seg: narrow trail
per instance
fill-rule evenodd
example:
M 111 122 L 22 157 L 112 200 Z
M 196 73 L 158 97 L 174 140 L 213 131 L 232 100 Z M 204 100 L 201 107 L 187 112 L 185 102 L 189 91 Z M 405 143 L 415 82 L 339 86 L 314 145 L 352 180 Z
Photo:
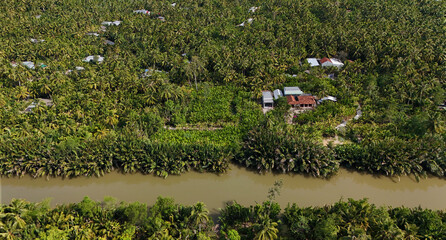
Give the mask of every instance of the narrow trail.
M 165 129 L 170 130 L 191 130 L 208 131 L 213 131 L 221 129 L 223 129 L 223 127 L 172 127 L 164 126 Z
M 345 128 L 348 122 L 352 120 L 353 119 L 357 120 L 358 119 L 362 116 L 362 112 L 360 104 L 356 110 L 356 115 L 354 117 L 350 117 L 344 120 L 337 126 L 336 125 L 336 130 L 340 130 Z

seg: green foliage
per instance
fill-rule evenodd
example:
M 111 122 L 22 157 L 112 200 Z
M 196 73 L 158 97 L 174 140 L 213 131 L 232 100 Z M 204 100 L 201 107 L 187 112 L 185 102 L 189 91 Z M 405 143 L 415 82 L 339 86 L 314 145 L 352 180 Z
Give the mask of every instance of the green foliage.
M 59 1 L 3 0 L 0 10 L 0 175 L 61 176 L 102 175 L 117 167 L 129 172 L 155 173 L 163 177 L 192 169 L 221 172 L 225 171 L 231 154 L 237 154 L 244 134 L 265 120 L 257 100 L 262 91 L 279 86 L 299 85 L 304 91 L 320 96 L 333 95 L 340 100 L 335 104 L 323 103 L 313 112 L 302 114 L 295 118 L 295 133 L 310 138 L 336 135 L 335 126 L 351 115 L 355 104 L 360 103 L 364 112 L 363 118 L 353 122 L 349 136 L 354 143 L 365 139 L 372 142 L 386 138 L 400 138 L 410 143 L 432 136 L 436 138 L 445 134 L 445 114 L 436 107 L 445 101 L 444 60 L 444 21 L 445 4 L 441 1 L 397 1 L 383 0 L 301 1 L 278 0 L 270 1 L 200 1 L 186 0 L 173 7 L 169 1 L 125 1 L 75 0 Z M 299 151 L 278 150 L 281 156 L 273 160 L 276 148 L 264 147 L 260 154 L 248 156 L 238 162 L 264 170 L 274 169 L 327 176 L 338 168 L 324 148 L 305 139 L 290 140 L 283 137 L 271 137 L 273 141 L 284 142 L 283 149 L 299 147 Z M 443 157 L 432 148 L 416 145 L 402 161 L 383 164 L 385 170 L 378 166 L 386 156 L 365 145 L 360 145 L 373 153 L 362 160 L 354 156 L 363 155 L 348 149 L 345 161 L 349 166 L 363 170 L 368 162 L 372 171 L 422 174 L 425 170 L 443 176 L 445 161 L 435 160 L 435 156 Z M 305 57 L 338 57 L 346 64 L 342 69 L 308 68 Z M 274 111 L 267 114 L 270 121 L 283 120 L 289 106 L 280 98 Z M 39 105 L 28 115 L 22 111 L 37 98 L 50 98 L 54 104 L 50 106 Z M 86 63 L 81 60 L 90 55 L 104 55 L 104 63 Z M 383 150 L 392 159 L 397 157 L 395 143 Z M 121 25 L 101 28 L 102 21 L 121 20 Z M 189 128 L 171 132 L 163 130 L 164 125 Z M 23 61 L 33 61 L 36 66 L 33 70 L 22 65 Z M 137 9 L 148 9 L 152 15 L 132 13 Z M 254 21 L 242 27 L 237 25 L 250 18 Z M 254 5 L 260 8 L 254 12 L 247 10 Z M 34 43 L 29 39 L 41 39 L 46 41 Z M 114 45 L 103 44 L 106 40 L 113 41 Z M 326 78 L 331 73 L 335 74 L 335 79 Z M 285 76 L 287 72 L 298 77 Z M 87 35 L 94 31 L 98 36 Z
M 207 122 L 214 123 L 231 122 L 235 120 L 233 114 L 231 110 L 231 104 L 233 97 L 233 89 L 228 88 L 223 86 L 219 87 L 210 87 L 205 85 L 204 87 L 197 92 L 194 92 L 195 96 L 193 96 L 190 105 L 190 111 L 188 117 L 188 122 L 193 123 Z
M 241 238 L 236 230 L 232 229 L 230 229 L 229 231 L 228 229 L 227 235 L 227 239 L 230 240 L 241 240 Z
M 320 105 L 313 111 L 307 112 L 303 114 L 299 114 L 296 118 L 293 119 L 293 122 L 303 125 L 304 124 L 312 124 L 323 121 L 325 119 L 335 119 L 339 122 L 341 122 L 343 116 L 350 116 L 355 114 L 355 108 L 343 106 L 338 103 L 336 103 L 329 101 L 325 101 Z
M 444 233 L 445 229 L 443 223 L 445 218 L 441 219 L 441 216 L 444 216 L 444 213 L 439 213 L 426 209 L 417 208 L 413 209 L 402 207 L 398 208 L 392 209 L 389 212 L 390 216 L 395 219 L 397 224 L 400 229 L 403 229 L 408 237 L 417 238 L 428 238 L 431 236 L 434 238 L 441 238 Z
M 15 142 L 11 139 L 0 143 L 2 147 L 0 154 L 0 170 L 2 174 L 9 176 L 14 175 L 21 176 L 27 173 L 35 177 L 48 176 L 74 177 L 82 175 L 89 176 L 101 176 L 115 168 L 122 169 L 123 172 L 131 172 L 154 173 L 159 176 L 166 177 L 170 174 L 179 174 L 192 169 L 199 171 L 205 171 L 221 173 L 226 171 L 233 154 L 233 149 L 229 147 L 214 145 L 210 143 L 175 143 L 155 142 L 139 139 L 135 136 L 121 138 L 111 136 L 101 139 L 91 139 L 68 151 L 55 142 L 42 144 L 38 139 L 28 138 Z
M 314 141 L 296 135 L 292 132 L 265 125 L 261 125 L 250 131 L 244 138 L 242 148 L 240 153 L 235 160 L 248 167 L 253 168 L 259 171 L 274 171 L 304 173 L 319 177 L 327 177 L 335 173 L 339 167 L 339 163 L 335 159 L 331 150 Z
M 276 239 L 278 231 L 277 227 L 277 223 L 280 211 L 280 207 L 277 203 L 269 202 L 265 202 L 262 204 L 258 204 L 254 206 L 245 207 L 235 202 L 231 203 L 228 203 L 225 208 L 221 210 L 219 219 L 222 224 L 222 231 L 228 231 L 235 229 L 240 235 L 241 239 Z
M 148 136 L 150 136 L 154 134 L 164 127 L 164 123 L 160 116 L 150 112 L 146 114 L 144 114 L 141 118 L 142 123 L 143 121 L 143 129 L 145 129 Z
M 228 126 L 221 129 L 201 130 L 197 129 L 185 130 L 180 129 L 176 130 L 164 130 L 159 132 L 151 138 L 156 142 L 176 144 L 206 144 L 218 146 L 232 146 L 236 144 L 241 141 L 242 136 L 240 130 L 236 127 Z
M 221 228 L 216 232 L 208 211 L 203 203 L 187 206 L 175 203 L 173 199 L 159 197 L 151 207 L 140 203 L 125 203 L 113 204 L 105 202 L 96 202 L 86 197 L 82 202 L 48 208 L 47 204 L 31 203 L 21 200 L 14 200 L 9 204 L 0 206 L 0 237 L 6 239 L 154 239 L 230 239 L 234 240 L 247 239 L 441 239 L 445 235 L 444 211 L 435 211 L 427 209 L 399 207 L 395 208 L 377 207 L 366 200 L 355 200 L 351 199 L 322 207 L 299 208 L 296 204 L 288 205 L 281 214 L 279 205 L 273 215 L 268 215 L 270 203 L 266 202 L 252 206 L 243 206 L 234 202 L 219 211 Z
M 181 236 L 187 236 L 191 239 L 210 239 L 211 234 L 210 228 L 213 224 L 209 217 L 206 221 L 195 222 L 195 215 L 204 213 L 207 218 L 208 212 L 202 203 L 190 206 L 185 206 L 174 203 L 173 199 L 159 197 L 156 203 L 149 209 L 146 204 L 136 203 L 127 203 L 123 202 L 118 205 L 110 205 L 106 207 L 100 207 L 107 203 L 95 202 L 88 198 L 79 203 L 58 206 L 53 209 L 39 207 L 39 204 L 31 203 L 20 200 L 14 200 L 8 205 L 0 205 L 0 237 L 7 239 L 45 239 L 49 240 L 68 239 L 145 239 L 152 237 L 162 236 L 177 239 Z M 30 212 L 38 212 L 38 218 L 30 218 Z M 191 211 L 191 209 L 201 209 L 201 212 Z
M 39 238 L 37 239 L 46 240 L 68 240 L 68 233 L 64 231 L 57 228 L 58 227 L 54 227 L 52 228 L 51 228 L 45 232 L 40 232 L 39 234 Z
M 225 207 L 225 208 L 221 210 L 221 214 L 219 218 L 221 222 L 225 224 L 221 227 L 225 228 L 231 226 L 240 225 L 244 223 L 244 222 L 248 222 L 251 216 L 251 212 L 250 208 L 245 207 L 235 202 L 231 203 L 228 203 Z
M 81 215 L 86 218 L 93 219 L 97 214 L 100 210 L 99 208 L 99 204 L 96 202 L 87 197 L 85 197 L 78 205 L 77 203 L 73 209 L 79 213 L 79 215 Z
M 369 203 L 365 200 L 354 200 L 350 199 L 346 202 L 340 201 L 332 206 L 309 208 L 300 208 L 294 204 L 286 208 L 283 217 L 284 224 L 289 227 L 291 236 L 298 239 L 353 239 L 402 239 L 404 235 L 404 230 L 400 229 L 396 223 L 397 219 L 388 214 L 391 211 L 384 208 L 378 208 L 374 205 Z
M 273 110 L 269 113 L 268 113 L 270 118 L 278 122 L 284 122 L 284 120 L 288 112 L 291 107 L 291 105 L 289 105 L 286 98 L 284 97 L 282 97 L 275 100 L 275 106 Z
M 342 165 L 351 168 L 374 173 L 379 173 L 394 176 L 413 174 L 418 178 L 424 176 L 428 173 L 438 176 L 444 176 L 446 170 L 445 159 L 446 154 L 444 149 L 445 143 L 444 139 L 437 137 L 426 137 L 414 140 L 405 140 L 396 138 L 390 139 L 386 139 L 375 141 L 365 141 L 358 144 L 344 145 L 340 145 L 335 148 L 336 154 Z
M 310 235 L 311 237 L 311 227 L 310 227 L 308 218 L 302 215 L 294 219 L 293 218 L 294 222 L 290 224 L 289 225 L 290 231 L 292 235 L 290 236 L 294 236 L 297 239 L 304 239 L 309 238 Z M 287 213 L 285 214 L 289 214 L 291 213 Z
M 236 115 L 240 132 L 244 133 L 256 126 L 265 119 L 265 116 L 261 110 L 260 105 L 252 100 L 249 92 L 242 91 L 238 91 L 237 96 L 235 96 L 231 104 L 233 109 L 236 113 Z
M 325 219 L 321 219 L 321 221 L 315 226 L 314 231 L 314 235 L 315 239 L 337 239 L 337 235 L 339 231 L 339 229 L 334 218 L 333 217 L 329 217 Z
M 122 204 L 114 210 L 114 218 L 119 222 L 122 224 L 129 223 L 127 224 L 137 225 L 141 225 L 147 217 L 148 216 L 148 212 L 147 205 L 136 202 L 134 203 L 126 204 Z

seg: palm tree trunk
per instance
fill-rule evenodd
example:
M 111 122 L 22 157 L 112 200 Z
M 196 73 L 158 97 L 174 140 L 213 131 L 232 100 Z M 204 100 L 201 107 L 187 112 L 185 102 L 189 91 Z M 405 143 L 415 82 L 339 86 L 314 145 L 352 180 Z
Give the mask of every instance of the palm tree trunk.
M 194 75 L 194 79 L 197 92 L 198 91 L 197 80 L 197 78 L 195 74 Z

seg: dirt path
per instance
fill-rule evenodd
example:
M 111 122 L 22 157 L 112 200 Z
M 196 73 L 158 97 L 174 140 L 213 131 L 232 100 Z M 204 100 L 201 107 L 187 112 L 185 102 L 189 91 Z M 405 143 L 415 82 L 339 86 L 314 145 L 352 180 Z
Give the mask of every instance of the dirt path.
M 334 137 L 324 138 L 322 143 L 323 143 L 324 146 L 328 146 L 330 143 L 335 146 L 343 144 L 344 142 L 340 140 L 338 136 L 337 135 Z
M 172 127 L 164 126 L 165 129 L 170 130 L 197 130 L 204 131 L 208 130 L 209 131 L 213 131 L 221 129 L 223 129 L 223 127 Z
M 350 121 L 354 118 L 355 120 L 359 119 L 362 115 L 361 107 L 360 104 L 356 110 L 356 115 L 351 117 L 349 117 L 342 121 L 342 123 L 337 126 L 336 127 L 337 130 L 344 129 L 349 121 Z

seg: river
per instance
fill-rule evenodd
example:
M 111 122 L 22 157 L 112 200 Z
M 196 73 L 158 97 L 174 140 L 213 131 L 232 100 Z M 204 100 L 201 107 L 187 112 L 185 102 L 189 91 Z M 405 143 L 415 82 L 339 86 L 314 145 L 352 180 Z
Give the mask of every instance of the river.
M 416 182 L 414 178 L 408 177 L 395 178 L 379 177 L 373 175 L 354 172 L 341 169 L 337 175 L 328 180 L 306 177 L 301 175 L 269 174 L 262 175 L 231 165 L 232 170 L 220 176 L 208 173 L 189 172 L 178 176 L 170 176 L 166 179 L 150 175 L 134 174 L 124 174 L 113 172 L 99 178 L 93 177 L 80 177 L 72 179 L 50 178 L 44 178 L 34 179 L 28 176 L 20 178 L 1 178 L 1 194 L 0 198 L 3 204 L 10 202 L 12 198 L 22 198 L 32 201 L 40 201 L 46 198 L 52 198 L 51 205 L 81 201 L 84 196 L 88 196 L 95 200 L 103 200 L 105 196 L 111 196 L 119 200 L 128 201 L 136 201 L 153 204 L 158 196 L 173 197 L 177 203 L 186 204 L 193 204 L 199 201 L 204 202 L 212 212 L 224 206 L 225 202 L 235 200 L 241 204 L 248 205 L 265 200 L 269 190 L 276 180 L 283 179 L 283 184 L 280 194 L 275 200 L 284 208 L 288 203 L 296 203 L 302 206 L 321 206 L 333 203 L 341 199 L 354 198 L 354 199 L 369 198 L 369 202 L 380 205 L 416 207 L 417 206 L 434 209 L 446 209 L 446 180 L 433 177 Z

